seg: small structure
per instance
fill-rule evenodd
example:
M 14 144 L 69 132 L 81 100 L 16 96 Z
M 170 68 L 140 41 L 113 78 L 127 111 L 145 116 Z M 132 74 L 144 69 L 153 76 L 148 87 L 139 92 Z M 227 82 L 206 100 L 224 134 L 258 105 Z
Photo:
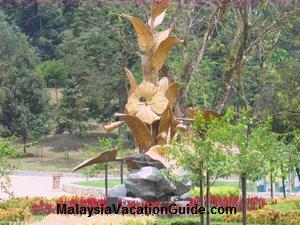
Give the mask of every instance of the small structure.
M 60 178 L 62 177 L 62 173 L 53 173 L 52 180 L 52 184 L 53 190 L 57 190 L 60 189 Z

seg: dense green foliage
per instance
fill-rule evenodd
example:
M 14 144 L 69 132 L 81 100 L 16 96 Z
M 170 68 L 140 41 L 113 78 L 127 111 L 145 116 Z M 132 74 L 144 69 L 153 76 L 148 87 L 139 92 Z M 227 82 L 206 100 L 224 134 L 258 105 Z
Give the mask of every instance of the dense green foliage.
M 181 91 L 175 109 L 176 116 L 181 118 L 180 106 L 194 106 L 217 109 L 223 115 L 227 108 L 234 108 L 234 114 L 226 114 L 221 121 L 216 121 L 208 125 L 200 119 L 195 130 L 208 129 L 209 139 L 203 139 L 199 131 L 196 140 L 181 146 L 184 151 L 178 151 L 179 164 L 187 166 L 196 185 L 199 180 L 199 164 L 189 162 L 203 163 L 202 167 L 212 177 L 225 177 L 233 173 L 246 174 L 248 179 L 255 180 L 260 177 L 268 175 L 285 178 L 288 172 L 299 164 L 299 151 L 295 147 L 299 125 L 300 98 L 299 59 L 299 6 L 292 3 L 283 4 L 272 1 L 254 1 L 250 7 L 233 3 L 229 4 L 212 31 L 209 39 L 203 45 L 215 7 L 211 4 L 201 4 L 191 5 L 193 1 L 184 4 L 176 16 L 178 6 L 174 3 L 168 11 L 164 28 L 168 28 L 172 23 L 176 35 L 183 39 L 184 43 L 173 50 L 160 74 L 181 83 Z M 0 127 L 2 136 L 16 135 L 25 145 L 27 140 L 39 140 L 50 132 L 62 133 L 66 131 L 78 137 L 84 137 L 90 121 L 105 122 L 115 120 L 114 112 L 123 112 L 127 99 L 128 85 L 124 75 L 123 67 L 129 68 L 140 83 L 141 79 L 141 63 L 137 53 L 136 38 L 131 25 L 119 16 L 121 12 L 137 16 L 146 20 L 145 12 L 149 9 L 140 1 L 102 1 L 96 4 L 85 1 L 75 4 L 67 1 L 63 4 L 41 2 L 33 4 L 1 4 L 0 10 Z M 240 150 L 241 157 L 232 157 L 222 150 L 234 143 Z M 49 107 L 46 87 L 56 89 L 56 99 L 55 104 Z M 195 58 L 200 59 L 188 80 L 185 75 Z M 196 145 L 195 152 L 189 151 L 190 144 Z M 203 57 L 195 57 L 203 47 Z M 58 88 L 62 88 L 62 98 L 58 97 Z M 243 112 L 246 108 L 248 113 L 245 118 Z
M 135 53 L 136 47 L 131 26 L 118 17 L 120 12 L 136 15 L 143 16 L 143 12 L 133 3 L 118 3 L 108 1 L 97 6 L 91 3 L 71 4 L 54 4 L 42 3 L 29 5 L 23 4 L 3 4 L 0 19 L 2 25 L 1 52 L 0 60 L 5 62 L 17 52 L 18 42 L 24 42 L 26 38 L 21 32 L 27 36 L 41 62 L 35 62 L 36 72 L 44 78 L 47 86 L 56 88 L 64 87 L 66 78 L 70 76 L 85 83 L 81 87 L 87 99 L 85 104 L 89 111 L 89 117 L 102 121 L 111 119 L 114 112 L 123 110 L 126 99 L 126 89 L 125 80 L 122 75 L 124 66 L 130 68 L 136 76 L 140 77 L 139 69 L 140 65 L 139 58 Z M 298 77 L 299 47 L 297 40 L 299 36 L 298 17 L 291 17 L 285 25 L 280 24 L 280 31 L 272 30 L 261 42 L 257 51 L 253 51 L 247 58 L 241 72 L 243 76 L 233 84 L 234 88 L 230 93 L 228 103 L 238 109 L 242 99 L 239 92 L 242 84 L 248 104 L 255 109 L 255 114 L 262 118 L 269 114 L 274 116 L 274 128 L 279 132 L 289 132 L 299 126 L 299 81 Z M 214 35 L 204 56 L 191 79 L 188 90 L 188 105 L 207 107 L 213 107 L 224 76 L 228 72 L 230 63 L 234 58 L 238 47 L 231 42 L 235 37 L 235 31 L 240 25 L 237 16 L 236 5 L 232 4 L 222 18 L 222 27 L 218 28 L 218 33 Z M 180 75 L 186 63 L 191 60 L 205 32 L 207 21 L 214 10 L 208 5 L 196 5 L 193 11 L 185 4 L 175 24 L 177 35 L 185 40 L 186 44 L 175 49 L 174 53 L 169 57 L 168 63 L 171 76 L 180 80 Z M 263 1 L 254 5 L 249 11 L 252 20 L 248 46 L 259 35 L 261 30 L 273 19 L 275 14 L 291 11 L 293 6 L 289 5 L 283 7 L 279 4 L 273 4 L 267 1 Z M 176 10 L 171 6 L 166 25 L 172 20 L 172 15 Z M 264 60 L 261 69 L 261 59 L 262 55 Z M 2 27 L 8 22 L 10 27 Z M 188 24 L 191 17 L 192 23 Z M 9 70 L 7 67 L 4 73 Z M 6 14 L 6 19 L 2 12 Z
M 1 87 L 4 94 L 4 98 L 2 106 L 2 110 L 1 123 L 4 128 L 4 136 L 13 135 L 22 137 L 24 144 L 29 136 L 39 136 L 45 134 L 47 131 L 45 122 L 47 121 L 47 107 L 48 97 L 44 90 L 44 83 L 43 79 L 35 74 L 34 70 L 37 63 L 37 59 L 33 49 L 27 41 L 26 37 L 15 27 L 11 27 L 5 20 L 3 15 L 1 12 L 0 17 L 1 35 L 3 35 L 0 48 L 4 50 L 1 55 L 1 58 L 4 62 L 4 75 Z
M 67 78 L 68 80 L 69 74 L 69 68 L 64 65 L 61 61 L 56 60 L 52 60 L 50 61 L 45 61 L 37 66 L 36 70 L 37 74 L 42 76 L 44 79 L 47 86 L 51 88 L 59 88 L 64 86 L 66 81 Z

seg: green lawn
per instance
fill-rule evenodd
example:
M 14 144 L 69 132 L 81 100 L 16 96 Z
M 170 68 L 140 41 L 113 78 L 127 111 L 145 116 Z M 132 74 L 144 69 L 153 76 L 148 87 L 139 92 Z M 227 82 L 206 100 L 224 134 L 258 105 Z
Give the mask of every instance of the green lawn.
M 104 188 L 104 180 L 89 180 L 91 181 L 87 181 L 77 182 L 73 184 L 75 184 L 90 187 L 99 187 Z M 218 181 L 213 184 L 214 187 L 227 186 L 239 187 L 238 186 L 238 182 L 230 182 L 222 181 Z M 109 188 L 111 188 L 115 186 L 120 184 L 120 180 L 118 179 L 109 179 L 108 184 Z M 248 191 L 251 190 L 253 190 L 253 185 L 249 183 L 248 186 Z
M 239 182 L 229 181 L 217 181 L 213 183 L 214 188 L 215 187 L 224 186 L 228 186 L 239 187 Z M 257 188 L 255 184 L 251 182 L 247 182 L 247 191 L 253 192 L 254 190 L 256 193 L 257 189 Z
M 105 186 L 105 181 L 103 180 L 90 180 L 86 181 L 76 182 L 74 184 L 80 185 L 88 187 L 95 187 L 104 188 Z M 117 185 L 121 184 L 120 179 L 109 179 L 108 182 L 108 187 L 111 188 Z

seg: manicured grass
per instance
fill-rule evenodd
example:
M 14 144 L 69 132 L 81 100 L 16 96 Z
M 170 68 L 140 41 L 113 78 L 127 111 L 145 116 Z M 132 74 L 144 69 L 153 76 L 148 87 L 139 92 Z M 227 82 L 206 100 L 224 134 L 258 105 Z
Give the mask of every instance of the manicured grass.
M 86 181 L 76 182 L 74 184 L 80 185 L 88 187 L 95 187 L 104 188 L 105 186 L 105 181 L 103 180 L 90 180 Z M 108 187 L 111 188 L 117 185 L 121 184 L 120 179 L 108 179 Z
M 277 204 L 270 204 L 266 207 L 273 209 L 277 211 L 300 211 L 300 199 L 298 198 L 293 198 L 289 199 L 289 198 L 287 199 L 283 199 L 279 200 Z
M 239 182 L 230 181 L 226 182 L 228 181 L 217 181 L 213 183 L 214 188 L 215 187 L 224 186 L 231 186 L 240 188 L 239 187 Z M 254 192 L 252 191 L 257 191 L 257 188 L 255 184 L 248 182 L 247 185 L 247 191 Z
M 104 180 L 93 180 L 89 181 L 86 181 L 73 183 L 76 184 L 89 187 L 99 187 L 104 188 Z M 230 182 L 222 181 L 218 181 L 214 183 L 213 186 L 214 187 L 229 186 L 238 187 L 238 182 Z M 110 179 L 108 183 L 109 188 L 113 187 L 120 184 L 120 180 L 118 179 Z M 247 184 L 250 186 L 247 188 L 252 190 L 252 188 L 251 184 Z

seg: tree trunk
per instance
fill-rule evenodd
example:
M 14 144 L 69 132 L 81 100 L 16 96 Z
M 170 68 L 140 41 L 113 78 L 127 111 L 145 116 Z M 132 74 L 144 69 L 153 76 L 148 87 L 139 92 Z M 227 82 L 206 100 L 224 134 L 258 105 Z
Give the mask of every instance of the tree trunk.
M 55 87 L 55 91 L 56 99 L 56 104 L 58 104 L 58 89 L 59 88 Z
M 174 28 L 172 27 L 174 27 L 177 20 L 177 17 L 181 14 L 182 8 L 183 5 L 185 1 L 184 0 L 180 0 L 180 1 L 177 5 L 176 9 L 173 15 L 170 23 L 168 27 Z
M 74 148 L 76 152 L 77 149 L 77 133 L 75 133 L 75 145 Z
M 230 58 L 232 58 L 230 63 L 230 67 L 228 72 L 221 86 L 215 102 L 214 103 L 214 107 L 219 114 L 226 106 L 229 95 L 231 90 L 233 86 L 233 83 L 237 75 L 241 79 L 244 52 L 248 41 L 249 33 L 249 28 L 248 19 L 249 21 L 248 12 L 250 7 L 249 2 L 244 2 L 239 5 L 239 13 L 240 23 L 235 40 L 233 42 L 233 46 L 230 53 Z
M 123 161 L 121 161 L 120 164 L 120 181 L 122 185 L 123 183 Z
M 119 107 L 119 112 L 124 112 L 125 106 L 127 102 L 128 91 L 125 80 L 124 83 L 123 83 L 119 86 L 118 91 Z
M 283 195 L 285 199 L 286 197 L 286 193 L 285 180 L 283 176 L 282 178 L 282 183 Z
M 181 76 L 181 80 L 184 84 L 179 91 L 178 100 L 177 100 L 180 107 L 180 111 L 179 116 L 183 117 L 186 113 L 185 111 L 187 107 L 187 100 L 188 86 L 191 78 L 193 74 L 196 70 L 199 64 L 202 59 L 210 41 L 214 33 L 216 27 L 221 18 L 225 12 L 227 7 L 227 3 L 220 3 L 210 18 L 208 26 L 205 34 L 202 41 L 201 41 L 195 54 L 192 58 L 184 67 L 183 72 Z
M 270 186 L 271 199 L 275 198 L 274 197 L 273 183 L 273 175 L 271 172 L 270 177 L 270 182 L 271 188 Z
M 204 195 L 203 174 L 202 164 L 201 162 L 200 169 L 200 174 L 199 172 L 200 178 L 199 187 L 199 191 L 200 197 L 199 195 L 200 201 L 200 207 L 204 207 Z M 204 225 L 204 214 L 200 214 L 200 224 L 203 225 Z
M 297 166 L 296 168 L 296 172 L 298 177 L 298 181 L 300 182 L 300 170 Z
M 210 209 L 210 177 L 208 172 L 207 171 L 206 183 L 207 187 L 206 185 L 206 225 L 210 225 L 210 213 L 209 215 Z
M 23 136 L 23 151 L 25 155 L 26 153 L 26 136 Z
M 247 224 L 247 192 L 246 185 L 247 179 L 246 174 L 242 174 L 241 177 L 242 194 L 242 224 L 245 225 Z
M 75 132 L 74 133 L 75 137 L 74 148 L 75 152 L 77 149 L 77 120 L 75 120 L 74 124 L 75 128 Z
M 105 163 L 105 195 L 107 198 L 108 194 L 108 165 L 109 164 Z

